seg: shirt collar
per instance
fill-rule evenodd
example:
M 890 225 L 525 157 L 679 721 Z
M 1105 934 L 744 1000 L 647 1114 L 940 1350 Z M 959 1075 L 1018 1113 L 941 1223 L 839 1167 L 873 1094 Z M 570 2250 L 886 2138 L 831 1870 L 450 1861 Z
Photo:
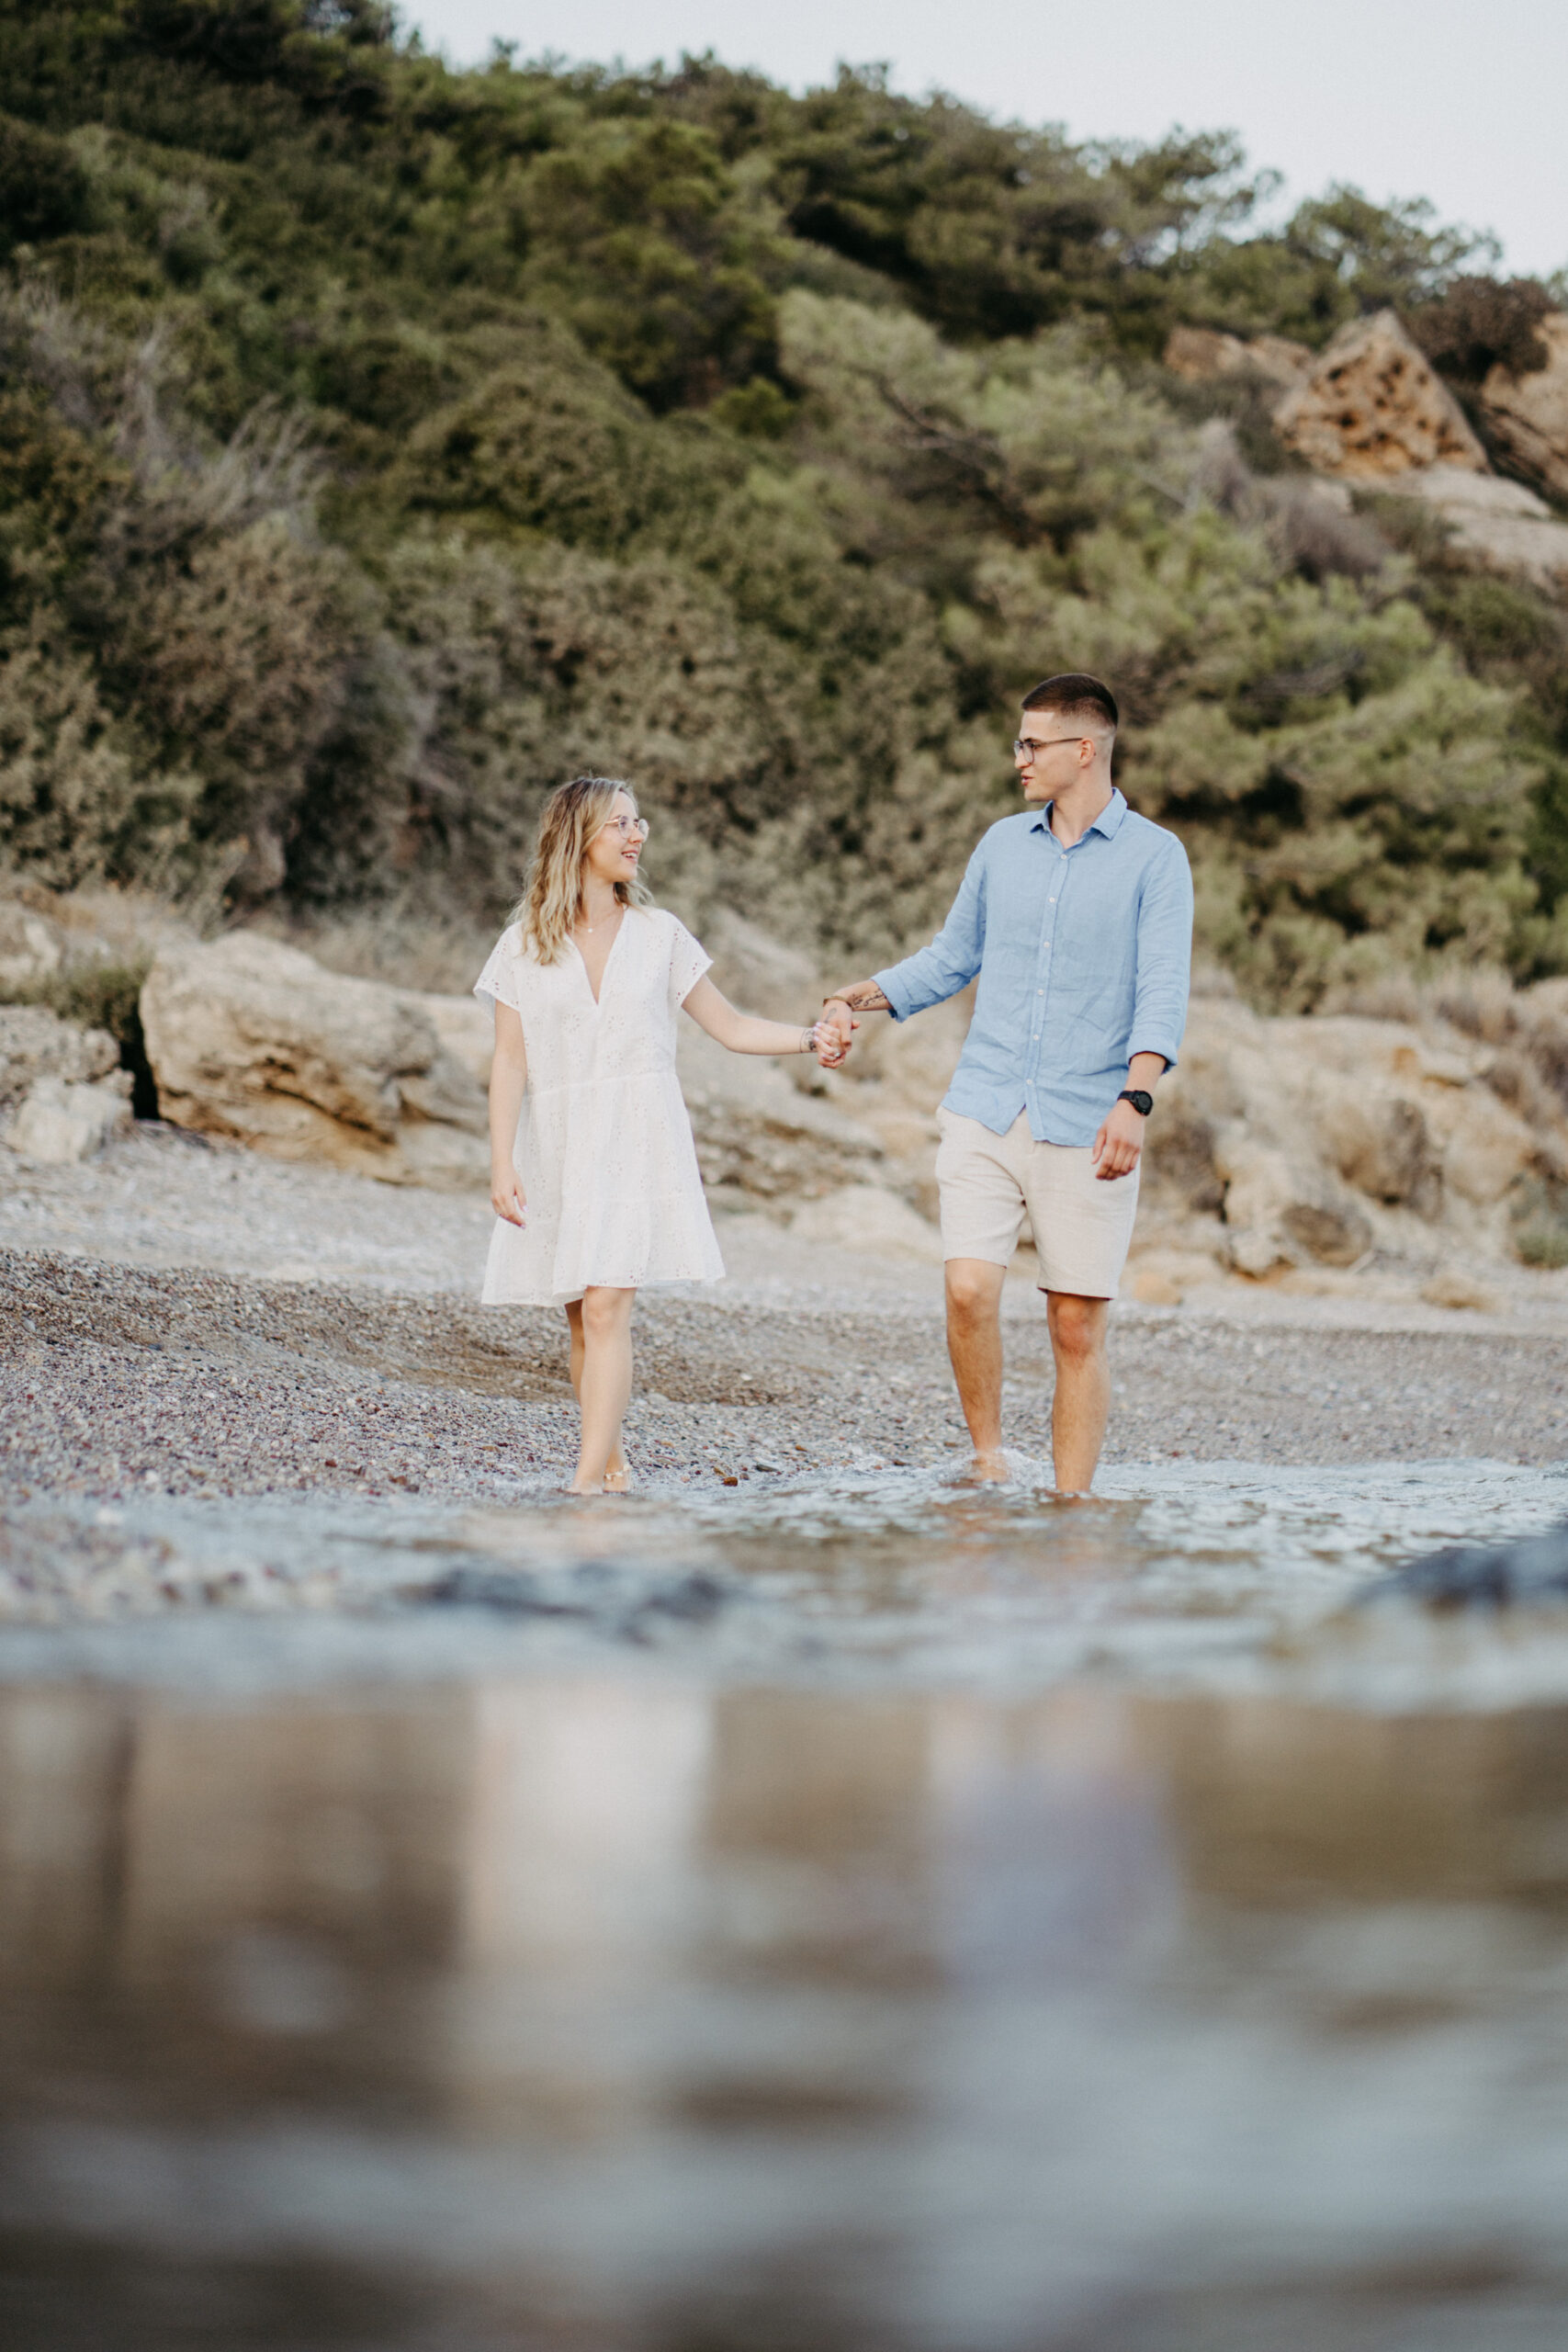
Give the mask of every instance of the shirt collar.
M 1098 831 L 1108 839 L 1114 838 L 1127 811 L 1127 802 L 1119 788 L 1113 786 L 1111 797 L 1107 805 L 1090 823 L 1085 831 Z M 1055 802 L 1048 802 L 1042 807 L 1033 820 L 1031 830 L 1048 831 L 1050 813 Z

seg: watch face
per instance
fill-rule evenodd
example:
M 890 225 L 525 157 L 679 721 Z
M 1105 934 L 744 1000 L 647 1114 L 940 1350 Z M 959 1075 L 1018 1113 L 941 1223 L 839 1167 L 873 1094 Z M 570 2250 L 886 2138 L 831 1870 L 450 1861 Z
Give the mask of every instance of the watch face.
M 1153 1097 L 1145 1090 L 1127 1090 L 1122 1099 L 1128 1100 L 1137 1113 L 1145 1117 L 1152 1114 Z

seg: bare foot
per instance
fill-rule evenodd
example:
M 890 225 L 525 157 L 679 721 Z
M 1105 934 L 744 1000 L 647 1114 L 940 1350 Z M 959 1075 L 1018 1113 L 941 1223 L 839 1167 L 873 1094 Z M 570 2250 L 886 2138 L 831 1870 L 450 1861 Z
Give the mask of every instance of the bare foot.
M 965 1470 L 956 1476 L 952 1483 L 964 1486 L 1010 1482 L 1012 1474 L 1004 1453 L 998 1450 L 993 1452 L 976 1452 Z
M 626 1494 L 631 1489 L 633 1475 L 628 1464 L 623 1461 L 617 1465 L 612 1465 L 605 1470 L 602 1490 L 604 1494 Z

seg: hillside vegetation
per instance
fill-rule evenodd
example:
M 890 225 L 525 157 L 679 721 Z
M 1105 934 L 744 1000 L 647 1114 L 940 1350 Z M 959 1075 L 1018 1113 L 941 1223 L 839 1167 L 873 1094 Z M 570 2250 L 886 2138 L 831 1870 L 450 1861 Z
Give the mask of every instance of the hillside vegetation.
M 132 879 L 219 908 L 388 906 L 494 920 L 513 896 L 540 794 L 582 767 L 630 775 L 656 820 L 649 878 L 697 920 L 719 898 L 832 956 L 865 962 L 930 928 L 983 823 L 1015 804 L 1007 749 L 1018 695 L 1046 671 L 1084 666 L 1111 679 L 1128 713 L 1119 774 L 1134 804 L 1179 829 L 1194 855 L 1203 944 L 1261 1001 L 1307 1006 L 1387 967 L 1463 959 L 1532 976 L 1568 967 L 1568 629 L 1551 599 L 1457 569 L 1442 548 L 1303 497 L 1243 391 L 1199 393 L 1166 376 L 1156 356 L 1178 320 L 1322 341 L 1363 307 L 1396 302 L 1461 390 L 1520 314 L 1473 238 L 1338 190 L 1268 235 L 1251 226 L 1259 187 L 1224 136 L 1100 151 L 890 92 L 870 73 L 800 99 L 704 60 L 640 78 L 512 65 L 456 74 L 399 41 L 367 0 L 9 0 L 0 40 L 0 859 L 47 886 Z

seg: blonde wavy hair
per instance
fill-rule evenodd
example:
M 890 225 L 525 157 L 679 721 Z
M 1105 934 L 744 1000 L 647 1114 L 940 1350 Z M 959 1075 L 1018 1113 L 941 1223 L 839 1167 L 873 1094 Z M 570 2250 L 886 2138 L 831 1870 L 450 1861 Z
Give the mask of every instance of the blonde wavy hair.
M 526 888 L 512 916 L 521 930 L 523 946 L 542 965 L 552 965 L 560 958 L 581 902 L 583 864 L 591 842 L 611 816 L 617 794 L 626 794 L 637 810 L 636 794 L 626 781 L 585 775 L 556 787 L 546 800 L 540 817 Z M 615 896 L 625 905 L 642 908 L 652 901 L 639 877 L 614 884 Z

